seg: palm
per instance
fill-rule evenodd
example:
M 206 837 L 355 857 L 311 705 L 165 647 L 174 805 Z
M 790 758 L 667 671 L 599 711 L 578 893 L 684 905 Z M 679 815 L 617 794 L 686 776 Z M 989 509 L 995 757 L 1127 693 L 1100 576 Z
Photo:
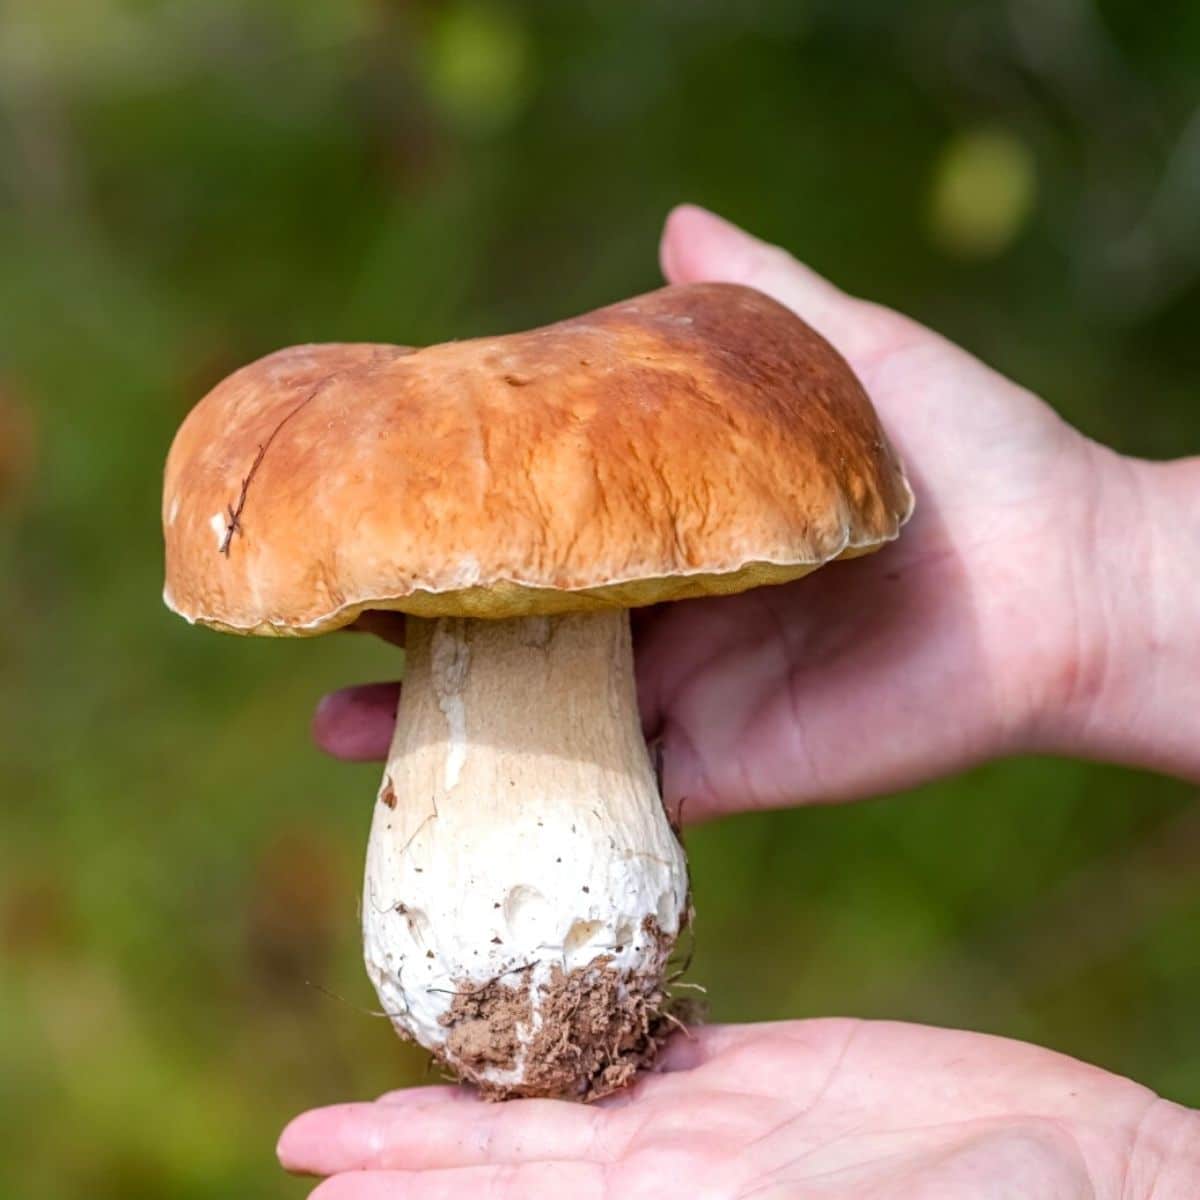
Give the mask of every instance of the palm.
M 436 1087 L 400 1092 L 376 1102 L 317 1110 L 298 1118 L 284 1136 L 280 1152 L 291 1169 L 337 1176 L 318 1189 L 320 1200 L 366 1200 L 394 1196 L 448 1200 L 486 1195 L 505 1200 L 556 1194 L 578 1200 L 680 1196 L 726 1200 L 924 1200 L 928 1198 L 1054 1200 L 1151 1195 L 1136 1189 L 1140 1174 L 1139 1138 L 1180 1112 L 1137 1085 L 1047 1051 L 997 1038 L 900 1024 L 829 1020 L 699 1029 L 689 1041 L 679 1036 L 667 1050 L 662 1072 L 644 1077 L 630 1090 L 594 1107 L 538 1099 L 491 1106 L 456 1088 Z
M 892 313 L 842 297 L 817 307 L 812 320 L 841 348 L 860 376 L 910 471 L 918 499 L 916 515 L 897 545 L 869 558 L 836 565 L 791 585 L 656 609 L 639 620 L 639 676 L 647 729 L 663 738 L 668 800 L 697 813 L 852 797 L 896 788 L 998 752 L 1032 705 L 1025 682 L 1068 622 L 1077 621 L 1078 564 L 1087 559 L 1086 530 L 1096 450 L 1044 405 L 935 335 Z M 772 289 L 804 314 L 806 304 L 776 280 Z M 864 728 L 871 730 L 871 754 L 860 753 Z M 954 716 L 931 720 L 953 698 Z

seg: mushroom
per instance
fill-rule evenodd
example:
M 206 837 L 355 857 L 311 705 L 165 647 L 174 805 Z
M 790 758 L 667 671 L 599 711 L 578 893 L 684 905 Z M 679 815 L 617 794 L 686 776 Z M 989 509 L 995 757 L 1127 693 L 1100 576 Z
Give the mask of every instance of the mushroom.
M 911 492 L 860 385 L 839 354 L 794 314 L 752 289 L 719 283 L 666 288 L 534 331 L 427 347 L 332 343 L 284 349 L 235 372 L 200 401 L 181 426 L 167 459 L 163 503 L 167 606 L 190 621 L 242 635 L 315 636 L 387 612 L 407 614 L 407 657 L 402 702 L 373 817 L 362 906 L 366 966 L 392 1023 L 489 1095 L 602 1096 L 651 1060 L 663 1035 L 664 973 L 690 907 L 685 855 L 666 815 L 638 720 L 628 608 L 791 581 L 831 560 L 869 553 L 895 537 L 911 509 Z

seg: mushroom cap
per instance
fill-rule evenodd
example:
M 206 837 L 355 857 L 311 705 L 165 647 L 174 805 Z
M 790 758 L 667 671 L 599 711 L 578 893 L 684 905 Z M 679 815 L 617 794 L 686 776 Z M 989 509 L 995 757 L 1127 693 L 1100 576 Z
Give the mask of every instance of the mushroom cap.
M 424 616 L 511 617 L 729 593 L 798 577 L 833 559 L 867 553 L 894 538 L 913 507 L 911 491 L 860 384 L 839 353 L 792 312 L 753 289 L 707 282 L 670 287 L 529 332 L 414 348 L 366 344 L 318 344 L 283 349 L 236 371 L 206 395 L 183 421 L 167 458 L 163 502 L 167 605 L 190 621 L 244 634 L 311 635 L 346 626 L 366 609 L 396 610 Z

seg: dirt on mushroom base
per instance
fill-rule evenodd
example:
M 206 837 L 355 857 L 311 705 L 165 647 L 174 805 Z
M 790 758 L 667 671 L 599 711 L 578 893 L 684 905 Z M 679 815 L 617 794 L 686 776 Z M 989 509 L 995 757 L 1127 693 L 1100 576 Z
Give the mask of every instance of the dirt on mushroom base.
M 682 1007 L 686 1005 L 688 1018 L 696 1018 L 695 1005 L 670 999 L 661 979 L 632 980 L 611 966 L 609 955 L 567 972 L 555 965 L 548 980 L 538 987 L 537 1022 L 530 986 L 497 978 L 480 987 L 459 992 L 441 1023 L 449 1029 L 444 1056 L 491 1101 L 525 1096 L 554 1096 L 591 1102 L 627 1086 L 639 1072 L 652 1066 L 665 1040 L 681 1027 Z M 496 1084 L 485 1077 L 494 1071 L 514 1069 L 524 1059 L 523 1083 L 516 1086 Z M 660 945 L 664 962 L 674 941 L 648 916 L 644 928 Z M 536 1024 L 533 1036 L 521 1036 Z

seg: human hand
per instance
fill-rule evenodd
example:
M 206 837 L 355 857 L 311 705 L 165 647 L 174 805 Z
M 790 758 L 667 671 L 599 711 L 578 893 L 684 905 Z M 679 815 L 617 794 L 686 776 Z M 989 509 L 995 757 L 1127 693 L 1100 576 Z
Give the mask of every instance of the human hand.
M 704 211 L 684 206 L 668 219 L 660 256 L 669 281 L 724 280 L 753 285 L 793 308 L 838 348 L 861 378 L 913 479 L 918 511 L 897 544 L 874 556 L 834 565 L 793 584 L 663 606 L 634 613 L 639 689 L 646 731 L 663 745 L 665 799 L 673 812 L 686 797 L 686 818 L 810 801 L 833 801 L 896 790 L 1008 752 L 1045 751 L 1109 758 L 1200 777 L 1200 742 L 1181 715 L 1200 675 L 1200 627 L 1189 599 L 1200 563 L 1200 470 L 1195 462 L 1160 466 L 1123 458 L 1081 436 L 1038 399 L 930 331 L 892 311 L 849 297 L 787 255 Z M 394 717 L 396 688 L 374 685 L 326 697 L 313 724 L 318 743 L 343 758 L 384 757 Z
M 347 1104 L 311 1111 L 292 1121 L 278 1144 L 281 1162 L 290 1171 L 332 1176 L 313 1193 L 320 1200 L 470 1200 L 482 1194 L 500 1200 L 555 1196 L 586 1200 L 620 1196 L 624 1200 L 868 1200 L 1184 1200 L 1200 1194 L 1200 1114 L 1166 1102 L 1134 1083 L 1049 1051 L 995 1037 L 886 1022 L 815 1020 L 744 1026 L 700 1027 L 690 1039 L 677 1036 L 665 1051 L 660 1073 L 643 1076 L 631 1089 L 590 1106 L 548 1099 L 488 1104 L 464 1088 L 426 1087 L 390 1094 L 373 1103 Z

